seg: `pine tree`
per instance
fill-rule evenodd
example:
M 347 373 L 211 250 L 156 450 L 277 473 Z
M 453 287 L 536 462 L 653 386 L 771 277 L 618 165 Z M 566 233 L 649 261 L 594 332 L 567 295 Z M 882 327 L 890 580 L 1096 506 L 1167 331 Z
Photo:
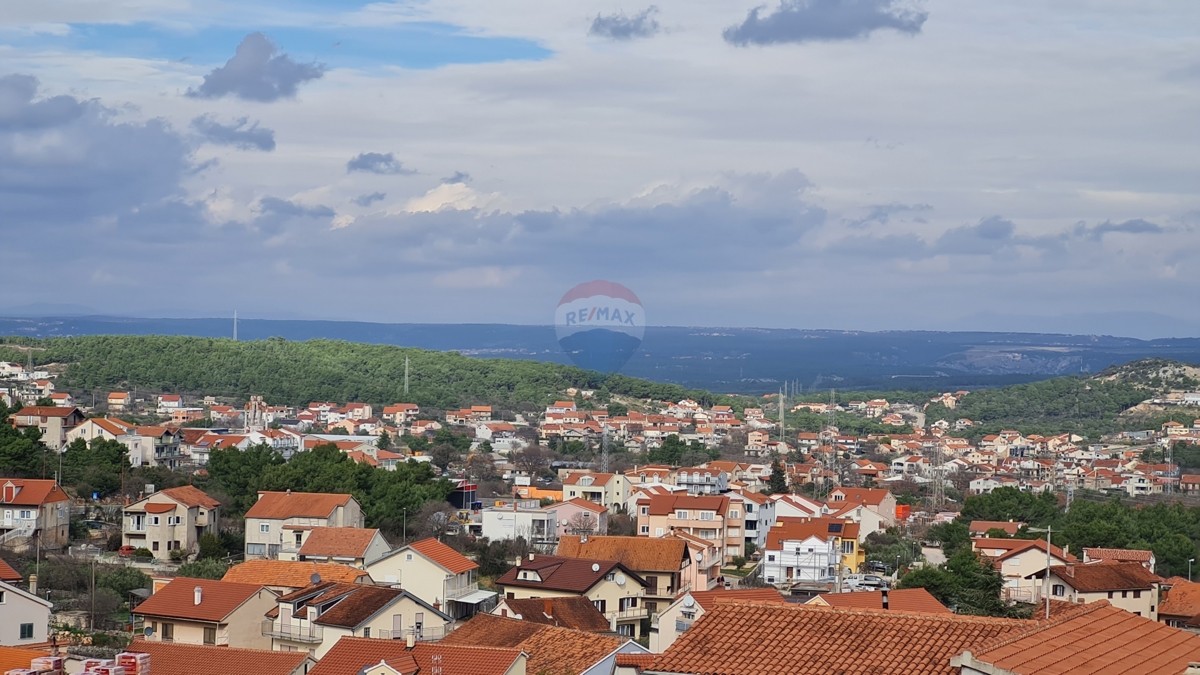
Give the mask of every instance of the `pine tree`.
M 780 494 L 789 492 L 783 466 L 779 461 L 772 462 L 772 468 L 768 484 L 768 488 L 771 494 Z

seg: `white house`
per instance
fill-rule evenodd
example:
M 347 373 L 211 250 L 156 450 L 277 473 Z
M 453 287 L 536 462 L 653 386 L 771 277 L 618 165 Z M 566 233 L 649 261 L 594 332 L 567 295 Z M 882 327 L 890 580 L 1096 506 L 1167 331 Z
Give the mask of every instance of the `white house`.
M 48 631 L 51 603 L 8 583 L 0 582 L 0 645 L 17 647 L 47 642 L 48 638 Z
M 399 585 L 426 603 L 439 608 L 455 619 L 464 619 L 489 610 L 497 593 L 479 589 L 476 574 L 478 565 L 449 546 L 431 537 L 399 548 L 367 563 L 366 569 L 377 585 Z

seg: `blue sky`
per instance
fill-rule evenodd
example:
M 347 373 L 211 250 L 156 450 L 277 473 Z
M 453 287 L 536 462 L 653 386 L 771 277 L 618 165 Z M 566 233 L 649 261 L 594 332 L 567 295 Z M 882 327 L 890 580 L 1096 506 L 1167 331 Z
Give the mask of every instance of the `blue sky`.
M 1182 27 L 1200 25 L 1200 4 L 1188 0 L 1011 2 L 922 0 L 666 0 L 642 3 L 540 0 L 364 2 L 202 2 L 191 0 L 57 0 L 9 4 L 0 15 L 0 225 L 10 277 L 31 281 L 0 301 L 0 311 L 65 302 L 112 314 L 285 316 L 389 321 L 549 323 L 561 293 L 583 280 L 611 279 L 635 290 L 656 324 L 867 329 L 990 329 L 1105 333 L 1146 337 L 1200 334 L 1193 280 L 1200 261 L 1200 131 L 1200 37 Z

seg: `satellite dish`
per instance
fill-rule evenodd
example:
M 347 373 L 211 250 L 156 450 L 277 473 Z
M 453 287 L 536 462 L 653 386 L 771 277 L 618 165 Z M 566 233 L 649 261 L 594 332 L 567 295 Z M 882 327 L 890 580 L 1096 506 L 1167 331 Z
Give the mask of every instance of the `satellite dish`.
M 595 572 L 599 572 L 600 570 L 600 565 L 597 563 L 593 563 L 591 567 L 592 571 Z
M 154 628 L 150 626 L 145 626 L 143 632 L 146 637 L 150 637 L 154 632 Z
M 693 597 L 689 594 L 683 598 L 683 603 L 685 607 L 692 607 L 695 605 L 695 601 Z
M 703 555 L 699 553 L 695 556 L 695 559 L 697 563 L 701 563 L 703 559 Z
M 562 521 L 562 525 L 565 526 L 566 526 L 570 523 L 569 522 L 567 519 L 563 519 Z
M 621 574 L 616 574 L 615 580 L 618 585 L 622 586 L 626 583 L 626 579 L 625 575 Z
M 317 573 L 313 573 L 310 577 L 311 584 L 315 585 L 321 583 L 321 576 Z

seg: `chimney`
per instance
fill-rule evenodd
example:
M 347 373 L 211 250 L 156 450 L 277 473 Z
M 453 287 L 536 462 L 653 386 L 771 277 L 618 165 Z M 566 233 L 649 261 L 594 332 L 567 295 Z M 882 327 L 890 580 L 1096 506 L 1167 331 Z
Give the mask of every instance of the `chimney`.
M 202 588 L 198 586 L 194 588 L 194 605 L 200 605 L 202 600 Z
M 581 535 L 581 539 L 580 543 L 582 544 L 586 544 L 587 542 L 587 534 L 585 533 Z
M 881 594 L 882 610 L 889 610 L 889 597 L 887 589 L 882 589 Z
M 29 594 L 36 596 L 37 592 L 38 576 L 35 574 L 29 576 Z
M 552 602 L 550 598 L 544 598 L 544 614 L 548 617 L 553 617 Z
M 535 554 L 536 553 L 530 552 L 528 556 L 528 560 L 532 562 L 533 561 L 535 560 Z
M 410 632 L 406 634 L 406 648 L 410 650 L 414 648 L 415 644 L 415 637 L 414 633 Z

